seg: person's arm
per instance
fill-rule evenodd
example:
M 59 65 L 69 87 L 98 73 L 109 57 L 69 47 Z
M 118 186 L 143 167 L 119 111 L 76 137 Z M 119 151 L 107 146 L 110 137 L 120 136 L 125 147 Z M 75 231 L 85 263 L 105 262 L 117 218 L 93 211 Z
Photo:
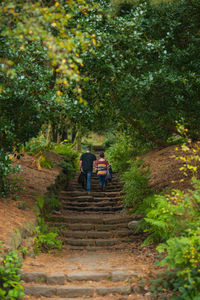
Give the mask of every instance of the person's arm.
M 80 160 L 80 172 L 82 169 L 82 160 Z

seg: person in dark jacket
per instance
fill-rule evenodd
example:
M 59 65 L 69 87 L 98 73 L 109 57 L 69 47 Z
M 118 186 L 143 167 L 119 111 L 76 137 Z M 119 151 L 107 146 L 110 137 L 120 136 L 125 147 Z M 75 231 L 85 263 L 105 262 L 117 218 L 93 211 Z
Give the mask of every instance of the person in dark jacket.
M 82 171 L 86 177 L 86 189 L 89 193 L 91 190 L 91 180 L 93 168 L 95 165 L 96 160 L 96 156 L 95 155 L 91 153 L 91 148 L 89 145 L 87 148 L 87 152 L 81 155 L 80 162 L 80 171 Z

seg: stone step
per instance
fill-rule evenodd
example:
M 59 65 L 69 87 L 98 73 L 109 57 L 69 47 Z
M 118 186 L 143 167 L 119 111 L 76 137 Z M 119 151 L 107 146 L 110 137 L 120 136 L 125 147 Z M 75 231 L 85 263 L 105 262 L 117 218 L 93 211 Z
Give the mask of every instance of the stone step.
M 66 202 L 73 203 L 79 203 L 92 202 L 90 203 L 104 202 L 109 201 L 111 203 L 117 203 L 118 201 L 122 201 L 121 198 L 122 197 L 114 197 L 116 198 L 110 197 L 98 197 L 88 196 L 72 197 L 66 196 L 68 197 L 60 197 L 59 200 L 66 203 Z
M 82 202 L 72 201 L 74 202 L 68 201 L 62 201 L 63 206 L 78 207 L 86 207 L 84 208 L 91 207 L 112 207 L 118 204 L 118 202 L 114 201 L 109 201 L 93 202 L 94 201 L 86 202 Z
M 116 184 L 111 183 L 107 185 L 106 188 L 110 187 L 115 188 L 122 188 L 124 185 L 120 183 L 114 183 Z M 80 184 L 75 182 L 71 182 L 70 186 L 78 188 L 80 188 L 81 185 Z M 97 183 L 91 183 L 91 187 L 95 188 L 99 188 L 101 186 Z
M 98 197 L 96 198 L 103 197 L 115 197 L 120 196 L 125 194 L 121 192 L 116 192 L 110 191 L 112 192 L 101 191 L 97 192 L 91 191 L 90 195 L 89 193 L 85 191 L 78 191 L 72 190 L 74 191 L 61 191 L 60 193 L 60 197 L 68 197 L 66 196 L 73 197 L 84 197 L 82 196 L 91 197 Z
M 131 285 L 111 286 L 88 286 L 82 285 L 81 287 L 79 282 L 79 286 L 75 285 L 65 285 L 61 286 L 53 285 L 52 286 L 46 285 L 25 285 L 24 287 L 25 293 L 26 295 L 35 296 L 51 297 L 53 296 L 69 298 L 84 297 L 82 296 L 91 297 L 95 297 L 95 293 L 97 295 L 103 296 L 111 294 L 127 295 L 131 294 L 133 290 L 132 289 Z
M 93 188 L 91 189 L 90 194 L 90 195 L 94 195 L 94 193 L 97 198 L 98 196 L 102 197 L 102 194 L 100 193 L 112 193 L 112 192 L 116 193 L 120 193 L 120 195 L 124 195 L 126 194 L 122 193 L 122 189 L 119 188 L 115 189 L 112 188 L 108 189 L 104 189 L 102 192 L 100 189 L 100 187 L 95 189 Z M 86 196 L 88 193 L 88 192 L 81 189 L 78 190 L 77 188 L 70 188 L 66 191 L 70 192 L 72 197 L 77 196 L 74 193 L 74 192 L 78 194 L 77 195 L 81 196 L 83 192 Z M 109 195 L 108 196 L 109 198 Z
M 34 282 L 35 283 L 41 283 L 57 285 L 64 285 L 68 282 L 87 281 L 98 281 L 107 280 L 115 282 L 121 281 L 131 277 L 137 276 L 138 274 L 137 272 L 127 271 L 108 271 L 104 272 L 98 271 L 79 271 L 81 272 L 64 273 L 62 272 L 56 273 L 36 272 L 23 272 L 22 275 L 22 280 L 26 283 Z
M 62 208 L 65 210 L 73 211 L 78 212 L 86 212 L 84 213 L 91 212 L 95 212 L 93 213 L 100 212 L 113 212 L 120 211 L 125 207 L 121 206 L 115 207 L 111 206 L 103 207 L 80 207 L 76 206 L 72 207 L 72 206 L 63 205 Z
M 62 231 L 62 236 L 69 238 L 86 239 L 104 239 L 117 238 L 121 238 L 126 237 L 133 236 L 133 232 L 129 230 L 121 230 L 116 232 L 114 231 Z
M 51 221 L 55 223 L 59 223 L 60 222 L 68 224 L 80 223 L 83 224 L 104 224 L 109 225 L 126 223 L 135 220 L 139 218 L 136 216 L 124 216 L 110 217 L 106 218 L 97 216 L 76 216 L 68 217 L 59 215 L 57 216 L 52 215 L 52 216 L 46 218 L 46 220 Z
M 53 226 L 55 227 L 59 227 L 63 230 L 66 229 L 76 231 L 86 231 L 90 230 L 101 231 L 113 230 L 118 231 L 122 230 L 126 228 L 128 228 L 128 222 L 126 223 L 117 224 L 109 225 L 101 224 L 97 225 L 93 224 L 83 224 L 79 223 L 75 224 L 68 224 L 60 222 L 61 223 L 54 223 Z M 50 222 L 49 225 L 52 225 Z
M 123 238 L 119 239 L 115 238 L 105 239 L 74 239 L 62 238 L 63 243 L 68 245 L 75 246 L 81 246 L 104 247 L 116 245 L 118 245 L 121 243 L 130 243 L 134 241 L 137 237 L 132 238 L 128 237 L 130 238 Z

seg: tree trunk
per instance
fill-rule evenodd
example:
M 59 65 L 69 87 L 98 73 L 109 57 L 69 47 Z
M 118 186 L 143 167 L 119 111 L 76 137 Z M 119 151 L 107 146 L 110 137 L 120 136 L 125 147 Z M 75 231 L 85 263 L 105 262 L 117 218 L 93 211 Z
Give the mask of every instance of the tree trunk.
M 49 144 L 52 140 L 52 124 L 50 120 L 49 121 L 47 130 L 46 139 L 46 143 Z
M 76 145 L 76 150 L 79 152 L 81 152 L 81 146 L 82 134 L 80 128 L 77 132 L 75 141 Z

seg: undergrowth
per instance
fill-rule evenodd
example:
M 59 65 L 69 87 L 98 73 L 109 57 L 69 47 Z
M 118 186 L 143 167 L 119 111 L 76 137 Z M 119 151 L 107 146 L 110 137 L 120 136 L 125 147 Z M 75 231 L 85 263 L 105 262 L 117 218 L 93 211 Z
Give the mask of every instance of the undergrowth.
M 35 254 L 39 254 L 41 252 L 48 252 L 53 249 L 61 249 L 62 247 L 62 242 L 58 239 L 58 234 L 49 230 L 48 226 L 45 221 L 45 217 L 47 213 L 46 211 L 45 204 L 45 198 L 41 197 L 39 197 L 36 202 L 37 208 L 36 212 L 38 225 L 35 229 L 34 246 L 34 250 Z
M 11 175 L 15 175 L 22 171 L 21 166 L 19 165 L 14 166 L 12 165 L 12 161 L 9 155 L 0 150 L 0 199 L 1 197 L 5 198 L 8 194 L 15 194 L 18 190 L 19 188 L 14 176 L 13 179 L 8 176 Z
M 21 274 L 22 261 L 19 257 L 17 251 L 11 251 L 7 254 L 5 254 L 1 257 L 0 262 L 0 299 L 3 300 L 16 300 L 21 299 L 25 296 L 24 291 L 24 289 L 22 285 Z M 1 249 L 1 245 L 0 243 L 0 247 Z

